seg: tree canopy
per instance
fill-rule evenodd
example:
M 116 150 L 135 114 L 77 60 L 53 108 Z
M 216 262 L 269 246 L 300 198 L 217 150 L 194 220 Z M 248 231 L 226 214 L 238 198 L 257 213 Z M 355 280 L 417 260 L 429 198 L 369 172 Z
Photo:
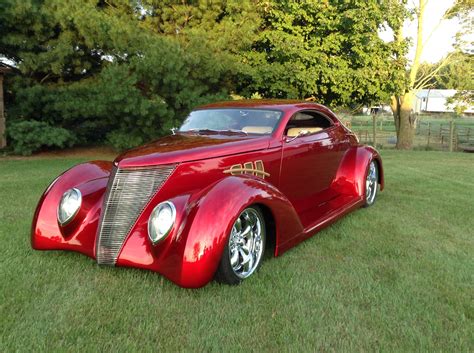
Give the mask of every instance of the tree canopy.
M 398 29 L 405 15 L 402 2 L 392 0 L 345 1 L 249 0 L 184 1 L 180 0 L 85 0 L 69 2 L 58 0 L 3 0 L 0 5 L 0 55 L 14 62 L 22 73 L 8 77 L 7 88 L 8 130 L 16 133 L 9 136 L 15 142 L 32 126 L 48 135 L 53 131 L 76 144 L 110 143 L 119 148 L 129 147 L 168 133 L 168 129 L 178 124 L 194 106 L 207 102 L 228 98 L 233 94 L 249 97 L 255 94 L 268 98 L 301 98 L 314 97 L 319 102 L 332 106 L 367 104 L 384 100 L 400 88 L 404 79 L 404 60 L 392 60 L 401 56 L 406 48 L 405 43 L 397 41 L 386 43 L 379 38 L 378 31 L 384 28 Z
M 238 89 L 246 95 L 257 92 L 266 97 L 298 98 L 314 97 L 319 101 L 332 106 L 366 104 L 387 100 L 391 92 L 398 90 L 403 79 L 404 64 L 390 59 L 405 48 L 397 42 L 386 43 L 381 40 L 378 33 L 383 27 L 400 27 L 402 14 L 397 15 L 398 8 L 393 8 L 396 3 L 389 1 L 308 1 L 286 0 L 271 3 L 262 13 L 263 27 L 255 37 L 251 50 L 242 53 L 243 61 L 248 63 L 248 75 Z

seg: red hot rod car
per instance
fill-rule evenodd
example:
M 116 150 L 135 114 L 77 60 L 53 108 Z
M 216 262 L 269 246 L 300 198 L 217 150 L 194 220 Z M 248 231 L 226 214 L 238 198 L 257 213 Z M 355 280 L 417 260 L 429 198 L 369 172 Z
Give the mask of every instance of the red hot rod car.
M 252 275 L 261 263 L 265 249 L 277 256 L 352 210 L 373 204 L 378 191 L 384 187 L 381 157 L 373 148 L 359 144 L 356 136 L 327 108 L 316 103 L 288 101 L 242 101 L 216 103 L 201 107 L 190 113 L 180 128 L 171 135 L 121 154 L 114 162 L 95 161 L 74 166 L 53 181 L 41 197 L 32 225 L 32 247 L 41 250 L 56 249 L 78 251 L 94 259 L 100 264 L 135 267 L 156 271 L 182 287 L 201 287 L 214 278 L 222 282 L 236 284 Z

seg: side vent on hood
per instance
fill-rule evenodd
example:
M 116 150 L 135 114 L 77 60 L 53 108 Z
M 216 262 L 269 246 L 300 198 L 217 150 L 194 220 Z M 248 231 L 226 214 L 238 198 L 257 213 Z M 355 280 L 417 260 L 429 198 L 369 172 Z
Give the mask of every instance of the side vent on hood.
M 103 205 L 101 218 L 98 230 L 96 249 L 96 259 L 99 264 L 115 265 L 124 242 L 128 234 L 152 196 L 156 194 L 175 168 L 177 164 L 152 167 L 127 169 L 121 169 L 114 167 L 111 174 Z

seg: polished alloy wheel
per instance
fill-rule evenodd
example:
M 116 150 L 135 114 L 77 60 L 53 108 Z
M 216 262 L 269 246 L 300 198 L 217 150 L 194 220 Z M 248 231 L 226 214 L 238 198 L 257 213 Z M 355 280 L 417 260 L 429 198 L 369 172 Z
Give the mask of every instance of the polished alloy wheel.
M 230 262 L 231 267 L 236 276 L 242 279 L 249 277 L 257 268 L 261 260 L 264 248 L 265 234 L 264 221 L 260 212 L 253 208 L 246 208 L 239 216 L 233 226 L 230 236 L 228 249 Z
M 378 175 L 376 163 L 375 161 L 371 161 L 368 171 L 366 181 L 366 205 L 370 205 L 374 203 L 377 192 L 378 186 Z

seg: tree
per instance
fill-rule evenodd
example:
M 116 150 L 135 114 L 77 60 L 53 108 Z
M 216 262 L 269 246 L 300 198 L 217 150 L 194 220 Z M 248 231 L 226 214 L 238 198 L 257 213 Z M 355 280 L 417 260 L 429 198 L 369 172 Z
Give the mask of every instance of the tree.
M 105 139 L 120 147 L 135 145 L 165 133 L 169 127 L 176 126 L 191 108 L 201 103 L 228 97 L 230 92 L 249 97 L 257 95 L 270 98 L 298 98 L 315 97 L 318 102 L 334 106 L 378 103 L 387 99 L 395 91 L 400 91 L 406 78 L 404 74 L 406 45 L 404 41 L 382 42 L 377 32 L 386 27 L 398 32 L 405 16 L 404 3 L 397 0 L 346 1 L 246 0 L 185 1 L 181 0 L 87 0 L 71 2 L 56 0 L 5 0 L 1 2 L 0 25 L 0 54 L 16 62 L 23 75 L 12 79 L 8 105 L 11 124 L 30 121 L 14 130 L 17 139 L 28 125 L 40 130 L 58 128 L 54 134 L 74 133 L 75 143 L 100 143 Z M 41 140 L 24 146 L 38 145 Z
M 474 9 L 474 2 L 471 0 L 455 0 L 453 6 L 446 12 L 445 17 L 449 19 L 456 18 L 460 21 L 461 29 L 458 33 L 457 38 L 457 43 L 458 47 L 468 44 L 472 50 L 472 42 L 466 42 L 465 35 L 472 34 L 472 21 Z M 467 40 L 471 40 L 468 35 Z
M 298 98 L 315 97 L 319 102 L 335 106 L 339 105 L 378 102 L 387 98 L 393 90 L 400 86 L 399 64 L 389 60 L 394 53 L 404 49 L 397 42 L 385 43 L 378 37 L 378 31 L 383 27 L 396 27 L 402 24 L 403 6 L 388 0 L 380 1 L 372 0 L 364 3 L 303 1 L 291 0 L 280 1 L 256 0 L 237 1 L 189 2 L 178 0 L 157 1 L 150 0 L 141 2 L 145 10 L 146 24 L 157 33 L 176 38 L 187 45 L 193 42 L 208 43 L 212 53 L 216 54 L 232 68 L 232 83 L 235 92 L 246 97 L 258 96 L 270 98 Z
M 458 114 L 462 113 L 466 108 L 471 107 L 474 103 L 474 97 L 473 92 L 474 88 L 472 70 L 474 61 L 472 37 L 472 21 L 474 14 L 474 2 L 471 0 L 456 0 L 452 8 L 448 10 L 445 17 L 450 18 L 457 17 L 461 23 L 462 27 L 457 36 L 457 46 L 463 50 L 464 58 L 462 61 L 463 67 L 462 69 L 457 67 L 457 72 L 462 73 L 463 70 L 465 72 L 462 86 L 459 87 L 460 91 L 455 94 L 450 101 L 450 103 L 455 104 L 455 109 Z
M 416 90 L 415 86 L 421 59 L 423 42 L 423 32 L 424 18 L 427 0 L 419 0 L 419 6 L 414 10 L 417 18 L 417 31 L 415 56 L 407 74 L 406 87 L 398 94 L 392 96 L 391 103 L 397 135 L 397 143 L 396 147 L 399 149 L 411 149 L 413 142 L 416 120 L 412 110 Z M 403 40 L 402 28 L 401 25 L 395 33 L 396 40 L 400 42 Z
M 415 56 L 407 71 L 407 76 L 406 85 L 402 91 L 392 96 L 391 103 L 397 134 L 397 149 L 411 149 L 413 144 L 414 135 L 416 127 L 416 117 L 413 113 L 413 104 L 417 90 L 429 87 L 436 79 L 441 74 L 447 70 L 453 70 L 459 62 L 455 60 L 459 52 L 460 43 L 458 43 L 458 50 L 448 55 L 436 65 L 422 65 L 421 58 L 424 44 L 423 31 L 426 7 L 428 0 L 419 0 L 418 5 L 415 7 L 414 12 L 417 22 L 417 34 L 415 42 Z M 458 0 L 452 8 L 445 14 L 445 18 L 450 18 L 454 16 L 465 16 L 467 11 L 472 11 L 472 0 Z M 395 36 L 399 41 L 403 40 L 402 26 L 395 32 Z M 461 32 L 457 38 L 461 38 Z
M 333 106 L 363 104 L 369 104 L 387 99 L 391 93 L 399 88 L 404 76 L 399 74 L 402 63 L 390 60 L 394 53 L 403 52 L 403 43 L 384 43 L 377 34 L 382 27 L 398 28 L 403 22 L 403 6 L 392 1 L 338 2 L 285 0 L 285 1 L 262 1 L 257 8 L 262 18 L 262 24 L 249 49 L 241 53 L 241 60 L 247 67 L 238 84 L 238 92 L 248 97 L 257 92 L 264 97 L 289 98 L 299 98 L 314 97 L 319 102 Z
M 26 121 L 39 121 L 47 124 L 37 125 L 43 128 L 62 128 L 74 133 L 76 143 L 100 143 L 105 139 L 121 148 L 132 146 L 166 133 L 170 127 L 174 126 L 196 105 L 229 97 L 231 68 L 226 61 L 217 55 L 208 55 L 211 51 L 209 43 L 190 40 L 185 43 L 174 36 L 161 35 L 150 26 L 142 12 L 143 8 L 139 3 L 117 0 L 100 1 L 64 2 L 57 0 L 33 0 L 17 1 L 7 0 L 1 4 L 0 21 L 0 31 L 5 34 L 0 37 L 0 54 L 12 60 L 17 64 L 23 75 L 12 78 L 11 86 L 13 93 L 8 96 L 10 124 Z
M 447 54 L 451 59 L 442 58 L 439 62 L 433 64 L 429 63 L 422 63 L 420 66 L 417 77 L 418 82 L 432 74 L 425 82 L 424 88 L 441 89 L 474 90 L 474 83 L 472 75 L 468 74 L 474 66 L 474 55 L 462 52 L 463 51 L 455 51 L 457 52 Z

